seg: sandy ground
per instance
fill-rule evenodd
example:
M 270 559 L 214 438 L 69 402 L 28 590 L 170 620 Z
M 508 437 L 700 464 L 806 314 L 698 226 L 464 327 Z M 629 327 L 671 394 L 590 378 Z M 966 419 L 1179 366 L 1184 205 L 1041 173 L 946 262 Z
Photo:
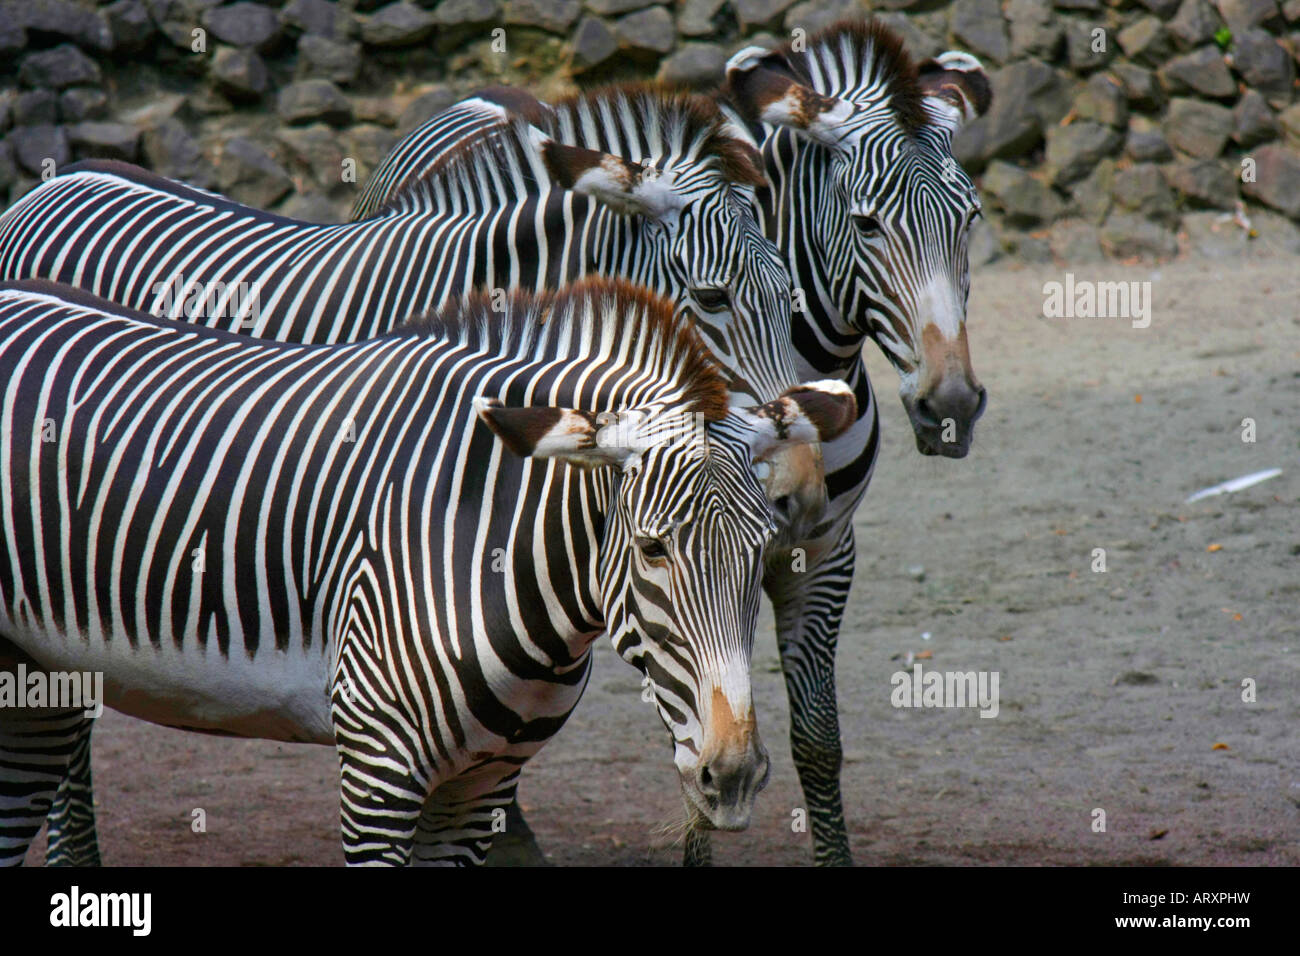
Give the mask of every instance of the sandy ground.
M 896 377 L 874 350 L 868 359 L 882 395 L 883 448 L 871 493 L 858 518 L 858 572 L 838 655 L 846 811 L 856 859 L 860 864 L 1300 864 L 1300 465 L 1300 260 L 1182 262 L 1157 268 L 1080 267 L 1075 278 L 1152 281 L 1154 312 L 1150 328 L 1134 330 L 1127 319 L 1042 319 L 1044 281 L 1065 279 L 1061 268 L 992 266 L 974 275 L 970 327 L 974 364 L 991 396 L 971 457 L 959 462 L 919 457 L 895 392 Z M 331 749 L 204 737 L 160 728 L 109 713 L 96 732 L 95 765 L 101 846 L 106 864 L 340 864 L 334 755 Z M 567 727 L 526 769 L 520 795 L 541 843 L 556 864 L 676 864 L 680 851 L 660 831 L 680 809 L 665 732 L 638 696 L 639 677 L 601 641 L 589 690 Z M 719 864 L 804 864 L 810 860 L 809 837 L 792 830 L 792 812 L 803 803 L 787 747 L 787 709 L 770 622 L 764 621 L 756 642 L 754 684 L 760 724 L 774 763 L 749 831 L 714 838 Z M 910 651 L 938 670 L 997 670 L 1002 701 L 997 719 L 981 719 L 974 710 L 900 710 L 890 706 L 890 677 Z M 1271 466 L 1284 475 L 1240 493 L 1183 504 L 1192 491 Z M 206 811 L 207 833 L 190 830 L 193 809 Z M 1243 443 L 1241 421 L 1254 418 L 1258 440 Z M 1255 704 L 1240 699 L 1246 677 L 1258 683 Z M 1093 572 L 1093 548 L 1105 548 L 1107 572 Z M 1106 810 L 1106 833 L 1092 831 L 1094 808 Z

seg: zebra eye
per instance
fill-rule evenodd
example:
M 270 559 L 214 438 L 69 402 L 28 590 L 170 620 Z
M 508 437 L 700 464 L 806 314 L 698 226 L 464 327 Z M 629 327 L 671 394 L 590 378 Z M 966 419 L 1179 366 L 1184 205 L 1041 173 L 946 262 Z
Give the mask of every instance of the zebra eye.
M 668 555 L 667 548 L 661 540 L 648 536 L 637 536 L 636 543 L 642 554 L 647 560 L 656 561 L 665 559 Z
M 725 310 L 729 305 L 729 297 L 727 292 L 719 289 L 701 288 L 693 291 L 693 297 L 700 306 L 707 311 L 714 312 Z
M 872 237 L 878 234 L 881 230 L 881 224 L 877 217 L 873 215 L 856 215 L 853 217 L 856 228 L 865 236 Z

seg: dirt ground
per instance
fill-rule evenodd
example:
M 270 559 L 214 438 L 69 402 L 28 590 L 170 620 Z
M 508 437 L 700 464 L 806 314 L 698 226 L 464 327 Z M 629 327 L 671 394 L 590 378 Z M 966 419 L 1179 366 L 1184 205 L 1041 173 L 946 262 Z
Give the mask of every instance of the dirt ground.
M 1063 268 L 991 266 L 974 274 L 969 327 L 974 364 L 991 397 L 970 458 L 960 462 L 918 456 L 889 369 L 873 348 L 868 360 L 882 398 L 883 448 L 872 489 L 858 517 L 858 569 L 838 655 L 846 815 L 859 864 L 1300 864 L 1300 301 L 1300 260 L 1292 259 L 1181 262 L 1156 268 L 1079 267 L 1076 279 L 1151 281 L 1154 307 L 1150 328 L 1134 329 L 1127 319 L 1043 319 L 1044 281 L 1065 281 Z M 334 752 L 325 748 L 212 738 L 163 729 L 108 712 L 97 729 L 94 761 L 101 845 L 107 865 L 340 865 Z M 554 864 L 677 864 L 681 852 L 662 831 L 681 814 L 666 734 L 639 695 L 639 678 L 602 640 L 588 692 L 565 730 L 526 768 L 520 796 L 541 844 Z M 787 707 L 769 620 L 756 638 L 754 684 L 760 726 L 774 763 L 749 831 L 714 838 L 717 864 L 803 865 L 810 861 L 809 836 L 792 831 L 792 811 L 803 804 L 786 741 Z M 1000 673 L 1000 713 L 982 720 L 975 710 L 893 709 L 890 678 L 908 654 L 929 652 L 925 667 Z M 1273 466 L 1283 475 L 1239 493 L 1183 503 L 1197 489 Z M 206 810 L 207 833 L 190 830 L 194 808 Z M 1242 442 L 1242 419 L 1255 419 L 1256 442 Z M 1241 701 L 1246 677 L 1257 682 L 1257 702 Z M 1092 571 L 1094 548 L 1105 548 L 1106 573 Z M 1093 809 L 1106 811 L 1106 833 L 1093 832 Z M 44 838 L 28 859 L 43 858 Z

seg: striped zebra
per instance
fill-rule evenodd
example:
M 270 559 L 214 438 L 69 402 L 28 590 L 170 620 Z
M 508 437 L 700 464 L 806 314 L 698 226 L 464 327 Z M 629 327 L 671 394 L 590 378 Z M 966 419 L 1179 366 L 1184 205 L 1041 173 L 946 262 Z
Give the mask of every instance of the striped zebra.
M 853 395 L 838 381 L 797 386 L 763 406 L 732 406 L 726 380 L 696 332 L 665 300 L 629 283 L 593 278 L 558 292 L 510 297 L 504 308 L 484 294 L 362 343 L 322 346 L 285 344 L 159 319 L 45 281 L 0 284 L 0 517 L 0 653 L 48 671 L 102 671 L 107 705 L 154 723 L 231 735 L 335 745 L 339 757 L 342 843 L 349 865 L 481 863 L 524 763 L 561 727 L 587 683 L 591 643 L 603 630 L 644 677 L 668 731 L 688 813 L 720 829 L 744 828 L 769 769 L 751 706 L 749 670 L 766 543 L 776 529 L 754 466 L 780 446 L 829 439 L 853 420 Z M 32 781 L 61 775 L 66 754 L 41 745 L 46 727 L 68 715 L 57 710 L 0 713 L 6 758 L 0 765 L 0 851 L 18 862 L 47 812 Z
M 759 230 L 750 206 L 753 184 L 761 180 L 752 143 L 737 138 L 711 100 L 631 84 L 566 100 L 567 130 L 619 129 L 611 138 L 634 159 L 592 148 L 598 137 L 560 141 L 527 124 L 527 97 L 484 106 L 502 126 L 492 138 L 463 145 L 389 196 L 383 212 L 364 223 L 327 226 L 298 223 L 171 182 L 125 164 L 99 161 L 77 164 L 30 193 L 0 218 L 0 279 L 45 278 L 73 285 L 128 307 L 284 341 L 351 342 L 386 332 L 408 315 L 445 302 L 476 285 L 496 288 L 552 286 L 587 273 L 624 275 L 672 297 L 679 313 L 692 313 L 730 374 L 730 388 L 756 402 L 768 400 L 795 382 L 788 341 L 789 277 L 783 261 Z M 76 773 L 63 780 L 51 818 L 50 860 L 88 863 L 97 860 L 89 770 L 90 720 L 68 729 Z M 816 520 L 825 502 L 816 450 L 799 446 L 773 458 L 768 492 L 783 504 L 783 537 Z
M 874 340 L 901 375 L 900 394 L 921 454 L 965 457 L 987 398 L 971 367 L 965 324 L 969 277 L 966 237 L 981 208 L 972 182 L 951 156 L 952 135 L 991 104 L 988 80 L 976 58 L 955 51 L 918 64 L 908 56 L 899 37 L 877 21 L 843 21 L 807 39 L 802 50 L 747 48 L 731 59 L 718 100 L 761 146 L 766 183 L 755 191 L 756 211 L 792 269 L 797 297 L 790 338 L 800 376 L 844 380 L 857 396 L 859 420 L 842 438 L 821 448 L 830 502 L 820 523 L 785 561 L 771 560 L 764 585 L 773 602 L 790 706 L 792 751 L 808 806 L 816 864 L 852 863 L 840 792 L 841 751 L 833 659 L 856 556 L 851 519 L 867 490 L 878 451 L 878 421 L 874 393 L 860 354 L 866 338 Z M 481 137 L 493 118 L 474 101 L 467 101 L 428 121 L 395 148 L 358 201 L 354 217 L 376 209 L 397 181 L 433 164 L 457 139 Z M 688 833 L 686 861 L 699 864 L 709 859 L 707 832 Z

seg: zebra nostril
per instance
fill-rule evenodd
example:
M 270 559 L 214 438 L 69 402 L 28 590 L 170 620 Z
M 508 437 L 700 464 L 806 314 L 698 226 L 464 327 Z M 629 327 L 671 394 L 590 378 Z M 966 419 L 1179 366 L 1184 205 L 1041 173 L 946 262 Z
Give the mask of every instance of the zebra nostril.
M 706 765 L 701 767 L 698 776 L 698 782 L 700 791 L 707 796 L 713 797 L 717 795 L 718 790 L 709 767 Z
M 931 403 L 927 398 L 923 397 L 917 400 L 915 404 L 915 409 L 918 420 L 921 424 L 932 426 L 937 426 L 939 422 L 938 416 L 935 413 Z

